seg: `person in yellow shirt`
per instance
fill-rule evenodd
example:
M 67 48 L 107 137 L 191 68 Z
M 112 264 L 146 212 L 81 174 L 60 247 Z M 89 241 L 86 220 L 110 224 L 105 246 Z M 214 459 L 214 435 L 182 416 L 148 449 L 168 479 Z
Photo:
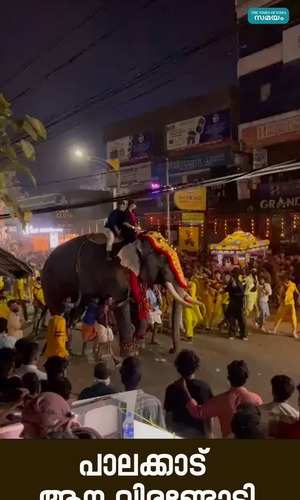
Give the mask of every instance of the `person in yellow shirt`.
M 28 298 L 27 296 L 26 289 L 26 282 L 25 278 L 20 278 L 15 280 L 13 290 L 14 299 L 18 301 L 22 307 L 23 315 L 26 322 L 28 320 L 28 316 L 26 303 Z
M 285 279 L 280 292 L 280 304 L 276 314 L 276 320 L 274 328 L 273 333 L 277 333 L 279 327 L 282 321 L 287 321 L 291 324 L 293 331 L 292 331 L 294 338 L 298 339 L 297 328 L 297 320 L 295 304 L 295 294 L 299 296 L 299 292 L 295 283 L 291 281 L 287 278 Z
M 203 304 L 200 311 L 200 305 L 194 305 L 191 307 L 183 307 L 183 323 L 185 331 L 186 339 L 188 341 L 192 341 L 194 334 L 194 328 L 199 324 L 203 322 L 204 317 L 205 313 L 205 308 Z M 197 300 L 197 287 L 195 282 L 192 279 L 188 284 L 188 293 L 193 299 Z
M 47 309 L 41 282 L 41 278 L 37 277 L 34 281 L 32 290 L 33 298 L 34 311 L 33 326 L 33 332 L 36 336 L 38 333 L 39 327 L 44 321 L 47 313 Z
M 54 314 L 50 319 L 48 325 L 47 333 L 46 344 L 44 348 L 44 355 L 47 359 L 53 356 L 58 356 L 62 358 L 69 358 L 69 353 L 67 349 L 68 336 L 66 320 L 63 316 L 63 311 L 58 314 Z
M 4 278 L 1 274 L 0 276 L 0 292 L 1 292 L 3 291 L 5 287 L 5 283 Z
M 0 291 L 0 318 L 7 320 L 10 312 L 10 310 L 8 306 L 6 297 L 5 296 L 3 291 Z
M 209 330 L 211 329 L 212 320 L 214 312 L 216 294 L 217 292 L 213 285 L 213 283 L 211 279 L 207 277 L 206 281 L 205 282 L 205 289 L 204 293 L 203 300 L 206 310 L 206 314 L 204 324 L 205 324 L 205 328 Z
M 210 326 L 214 329 L 219 329 L 220 325 L 222 325 L 222 324 L 224 320 L 224 306 L 223 308 L 224 300 L 224 290 L 221 282 L 220 281 L 216 281 L 214 287 L 216 290 L 214 309 L 211 320 Z
M 35 301 L 40 308 L 45 307 L 45 305 L 46 305 L 43 291 L 41 282 L 41 278 L 38 277 L 35 281 L 33 287 L 33 297 Z

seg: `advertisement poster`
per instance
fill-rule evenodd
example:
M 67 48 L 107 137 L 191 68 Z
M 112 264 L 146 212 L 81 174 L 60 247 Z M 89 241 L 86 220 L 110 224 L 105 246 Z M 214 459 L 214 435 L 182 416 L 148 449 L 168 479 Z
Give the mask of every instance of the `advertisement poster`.
M 219 167 L 223 166 L 225 167 L 232 162 L 232 158 L 230 149 L 221 150 L 204 152 L 193 157 L 189 158 L 184 158 L 177 160 L 173 160 L 169 162 L 169 174 L 174 176 L 194 171 L 202 170 L 215 167 Z
M 180 250 L 181 250 L 189 252 L 198 252 L 199 250 L 199 227 L 179 227 L 179 246 Z
M 153 145 L 152 134 L 149 132 L 143 132 L 131 136 L 127 136 L 107 143 L 107 158 L 112 159 L 119 159 L 120 162 L 126 162 L 137 159 L 148 159 L 152 151 L 152 143 Z
M 178 191 L 174 194 L 174 202 L 176 206 L 179 210 L 204 211 L 206 210 L 206 188 L 201 186 L 197 187 Z
M 127 161 L 130 159 L 131 146 L 131 140 L 130 136 L 127 136 L 113 141 L 109 141 L 107 144 L 107 158 L 110 159 L 119 159 L 121 163 L 122 162 Z
M 231 137 L 231 129 L 230 110 L 224 110 L 211 114 L 199 115 L 190 119 L 170 124 L 166 126 L 166 137 L 167 149 L 168 151 L 195 148 L 213 143 L 221 142 Z
M 196 225 L 205 223 L 204 222 L 204 217 L 205 217 L 203 212 L 183 212 L 182 215 L 182 223 L 185 224 Z

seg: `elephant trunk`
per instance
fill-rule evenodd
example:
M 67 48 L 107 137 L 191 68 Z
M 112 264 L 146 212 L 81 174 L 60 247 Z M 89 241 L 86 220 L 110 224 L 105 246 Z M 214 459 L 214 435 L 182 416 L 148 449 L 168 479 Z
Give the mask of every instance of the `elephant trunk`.
M 182 305 L 189 307 L 191 306 L 191 303 L 186 301 L 184 298 L 183 294 L 181 296 L 181 290 L 182 290 L 183 293 L 184 291 L 183 289 L 180 289 L 180 291 L 177 291 L 172 283 L 167 281 L 165 284 L 165 285 L 167 289 L 171 294 L 176 302 Z

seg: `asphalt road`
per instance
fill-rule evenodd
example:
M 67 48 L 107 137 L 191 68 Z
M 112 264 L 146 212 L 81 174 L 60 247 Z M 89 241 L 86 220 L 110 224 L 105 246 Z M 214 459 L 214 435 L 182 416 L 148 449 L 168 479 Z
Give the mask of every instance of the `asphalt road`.
M 259 393 L 265 401 L 269 401 L 271 397 L 270 382 L 271 377 L 276 374 L 286 374 L 292 377 L 296 383 L 300 383 L 300 342 L 289 337 L 258 333 L 250 334 L 248 343 L 237 339 L 231 340 L 212 333 L 208 334 L 197 334 L 192 345 L 182 341 L 182 348 L 194 349 L 201 358 L 201 364 L 198 376 L 207 381 L 215 394 L 225 390 L 228 386 L 226 378 L 226 367 L 233 359 L 244 359 L 248 364 L 250 372 L 248 388 Z M 174 366 L 174 355 L 169 355 L 170 339 L 162 333 L 158 338 L 160 346 L 147 345 L 145 351 L 140 355 L 144 366 L 143 371 L 142 388 L 147 392 L 154 394 L 163 401 L 165 389 L 170 382 L 174 381 L 177 376 Z M 72 357 L 68 376 L 72 381 L 74 396 L 84 387 L 91 384 L 93 380 L 93 364 L 84 357 L 78 355 Z M 122 389 L 118 372 L 117 370 L 112 378 L 116 387 Z M 79 332 L 74 333 L 75 338 L 74 343 L 79 342 Z M 292 403 L 296 404 L 296 394 Z

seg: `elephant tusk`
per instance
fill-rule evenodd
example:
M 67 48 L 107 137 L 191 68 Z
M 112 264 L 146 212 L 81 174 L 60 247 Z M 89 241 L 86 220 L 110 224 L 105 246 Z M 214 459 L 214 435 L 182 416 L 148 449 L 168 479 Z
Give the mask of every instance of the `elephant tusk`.
M 193 299 L 187 292 L 184 296 L 184 299 L 190 302 L 191 304 L 196 305 L 200 305 L 198 306 L 202 305 L 202 303 L 196 299 Z
M 174 286 L 171 282 L 166 282 L 165 285 L 167 289 L 171 294 L 176 301 L 187 307 L 191 307 L 191 305 L 190 303 L 185 301 L 184 298 L 182 298 L 176 290 Z
M 202 305 L 202 303 L 198 301 L 198 300 L 191 297 L 185 290 L 178 286 L 176 286 L 176 290 L 180 296 L 190 304 L 195 305 Z

